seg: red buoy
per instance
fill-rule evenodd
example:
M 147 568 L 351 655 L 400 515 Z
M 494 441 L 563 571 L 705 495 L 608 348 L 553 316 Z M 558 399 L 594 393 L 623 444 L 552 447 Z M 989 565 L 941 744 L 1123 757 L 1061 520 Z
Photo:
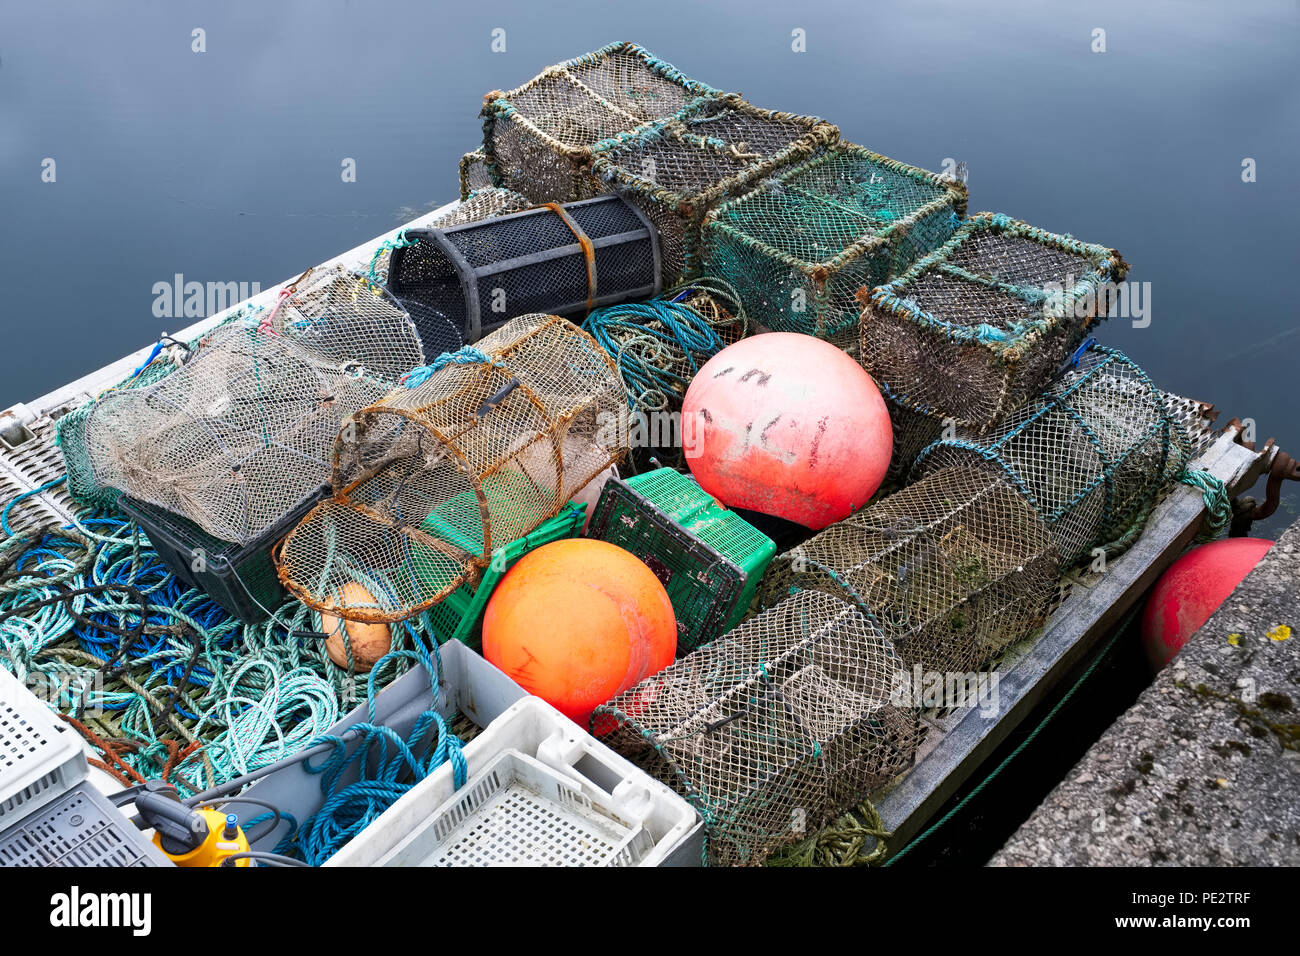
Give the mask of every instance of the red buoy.
M 892 451 L 893 435 L 887 408 L 873 379 L 852 358 L 828 342 L 797 333 L 766 333 L 743 339 L 714 355 L 694 377 L 683 402 L 682 427 L 687 464 L 702 488 L 729 507 L 746 509 L 783 518 L 817 531 L 863 507 L 884 479 Z
M 1142 641 L 1153 670 L 1165 667 L 1188 640 L 1212 615 L 1273 545 L 1271 540 L 1255 538 L 1228 538 L 1197 547 L 1175 561 L 1160 578 L 1148 598 L 1142 621 Z

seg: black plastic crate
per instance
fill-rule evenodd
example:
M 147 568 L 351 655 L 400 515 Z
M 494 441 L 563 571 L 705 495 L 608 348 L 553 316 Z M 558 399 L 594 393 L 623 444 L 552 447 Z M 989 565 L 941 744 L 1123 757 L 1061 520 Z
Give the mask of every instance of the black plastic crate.
M 244 623 L 252 624 L 266 619 L 284 600 L 285 594 L 278 578 L 272 555 L 273 548 L 328 492 L 328 486 L 323 486 L 287 513 L 275 524 L 255 540 L 243 545 L 218 539 L 193 522 L 168 510 L 122 495 L 118 505 L 143 531 L 167 568 L 186 584 L 205 593 L 214 601 Z
M 473 343 L 515 316 L 538 313 L 569 317 L 586 315 L 592 308 L 651 297 L 661 290 L 661 269 L 658 232 L 639 209 L 616 196 L 609 195 L 563 205 L 555 204 L 440 229 L 411 229 L 404 234 L 408 244 L 393 249 L 388 272 L 388 290 L 399 299 L 419 325 L 433 315 L 443 316 L 458 329 L 466 343 Z M 426 355 L 436 354 L 426 345 Z

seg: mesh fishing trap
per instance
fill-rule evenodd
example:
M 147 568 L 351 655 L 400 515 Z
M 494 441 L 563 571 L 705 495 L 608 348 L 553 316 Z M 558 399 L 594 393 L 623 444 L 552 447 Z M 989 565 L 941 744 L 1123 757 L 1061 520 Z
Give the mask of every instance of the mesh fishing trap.
M 851 602 L 880 628 L 909 667 L 919 665 L 924 672 L 959 674 L 982 670 L 1002 649 L 1033 633 L 1045 618 L 1060 570 L 1057 552 L 1047 528 L 1017 490 L 999 476 L 973 467 L 950 467 L 937 471 L 849 516 L 774 559 L 763 584 L 767 600 L 781 601 L 792 589 L 821 590 Z
M 582 317 L 598 306 L 655 295 L 660 289 L 659 245 L 656 230 L 636 207 L 613 195 L 567 204 L 553 204 L 440 228 L 407 230 L 392 251 L 388 271 L 388 290 L 409 308 L 416 306 L 447 319 L 470 344 L 517 315 L 539 313 Z
M 430 608 L 467 581 L 475 581 L 495 552 L 558 513 L 580 488 L 625 454 L 614 423 L 625 392 L 613 360 L 585 333 L 559 316 L 529 315 L 512 320 L 474 346 L 444 356 L 407 378 L 407 384 L 358 412 L 340 429 L 334 451 L 333 496 L 312 510 L 281 544 L 276 557 L 279 576 L 292 594 L 313 609 L 350 620 L 395 622 Z
M 494 188 L 494 184 L 490 168 L 488 167 L 486 153 L 480 148 L 463 155 L 459 165 L 460 198 L 462 202 L 466 201 L 478 190 Z
M 883 633 L 851 604 L 825 593 L 805 590 L 770 608 L 596 709 L 592 729 L 604 742 L 686 797 L 705 819 L 707 862 L 713 865 L 758 865 L 776 848 L 802 839 L 840 812 L 910 767 L 923 734 L 915 712 L 890 702 L 902 664 Z
M 343 417 L 381 398 L 402 374 L 423 363 L 423 352 L 412 320 L 387 293 L 358 275 L 336 268 L 314 271 L 283 291 L 275 307 L 251 312 L 208 333 L 178 369 L 145 387 L 110 390 L 93 403 L 81 434 L 95 485 L 114 489 L 183 516 L 223 541 L 248 544 L 328 481 L 333 441 Z
M 692 479 L 667 467 L 625 479 L 612 478 L 606 483 L 592 515 L 586 536 L 610 542 L 639 557 L 664 585 L 673 606 L 678 632 L 678 651 L 684 653 L 709 642 L 738 623 L 749 608 L 765 568 L 775 552 L 774 542 L 733 512 L 720 505 Z
M 1164 487 L 1182 471 L 1190 454 L 1189 438 L 1166 398 L 1139 367 L 1120 352 L 1089 342 L 1077 361 L 1055 378 L 1046 392 L 984 437 L 962 436 L 938 441 L 923 450 L 911 472 L 913 478 L 957 465 L 997 474 L 1024 497 L 1050 529 L 1065 567 L 1071 565 L 1097 545 L 1112 551 L 1139 527 Z
M 704 218 L 711 209 L 778 171 L 798 163 L 839 140 L 839 128 L 818 118 L 757 108 L 733 94 L 722 98 L 697 100 L 675 116 L 646 123 L 634 130 L 617 134 L 594 145 L 592 172 L 597 179 L 639 206 L 659 229 L 665 283 L 700 275 L 700 235 Z
M 733 282 L 757 320 L 773 330 L 805 333 L 856 345 L 860 307 L 855 296 L 859 288 L 879 285 L 947 241 L 966 212 L 967 191 L 960 183 L 879 155 L 859 145 L 841 142 L 807 162 L 758 183 L 754 189 L 708 212 L 703 228 L 703 270 Z
M 576 201 L 599 195 L 608 189 L 590 174 L 592 147 L 598 142 L 651 121 L 676 114 L 699 97 L 717 96 L 720 92 L 689 78 L 635 43 L 619 42 L 549 68 L 517 89 L 487 93 L 483 110 L 485 165 L 493 184 L 508 187 L 539 203 Z
M 958 426 L 984 431 L 1037 394 L 1081 340 L 1090 321 L 1107 317 L 1107 289 L 1123 279 L 1128 267 L 1116 251 L 1044 231 L 999 214 L 981 213 L 966 221 L 943 246 L 919 261 L 900 276 L 872 290 L 862 290 L 859 360 L 894 401 L 932 416 L 951 419 Z

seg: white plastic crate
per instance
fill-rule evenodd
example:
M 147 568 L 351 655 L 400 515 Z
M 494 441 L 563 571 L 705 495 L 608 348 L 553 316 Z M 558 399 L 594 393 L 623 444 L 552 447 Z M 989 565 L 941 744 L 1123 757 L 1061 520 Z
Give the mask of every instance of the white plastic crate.
M 703 824 L 694 809 L 681 797 L 608 748 L 538 697 L 527 697 L 510 707 L 464 748 L 469 778 L 459 791 L 454 789 L 450 765 L 440 768 L 405 795 L 331 859 L 326 866 L 521 865 L 700 865 Z
M 136 826 L 90 783 L 82 783 L 0 832 L 0 867 L 136 867 L 171 866 L 170 862 Z
M 80 739 L 72 729 L 61 721 L 15 677 L 0 668 L 0 830 L 4 830 L 69 790 L 88 775 L 88 767 Z

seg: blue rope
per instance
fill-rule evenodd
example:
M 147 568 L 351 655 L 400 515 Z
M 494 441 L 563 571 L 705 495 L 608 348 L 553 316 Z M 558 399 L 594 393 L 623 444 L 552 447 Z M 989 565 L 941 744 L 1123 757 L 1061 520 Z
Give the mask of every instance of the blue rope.
M 504 363 L 494 360 L 483 351 L 473 346 L 464 346 L 457 351 L 444 353 L 428 365 L 418 367 L 401 377 L 400 381 L 408 388 L 416 388 L 428 381 L 435 373 L 452 364 L 472 365 L 483 364 L 504 368 Z
M 0 528 L 6 536 L 12 537 L 14 533 L 9 524 L 9 516 L 12 510 L 17 504 L 26 499 L 45 492 L 66 482 L 66 475 L 54 479 L 34 489 L 22 493 L 16 496 L 8 502 L 0 513 Z

